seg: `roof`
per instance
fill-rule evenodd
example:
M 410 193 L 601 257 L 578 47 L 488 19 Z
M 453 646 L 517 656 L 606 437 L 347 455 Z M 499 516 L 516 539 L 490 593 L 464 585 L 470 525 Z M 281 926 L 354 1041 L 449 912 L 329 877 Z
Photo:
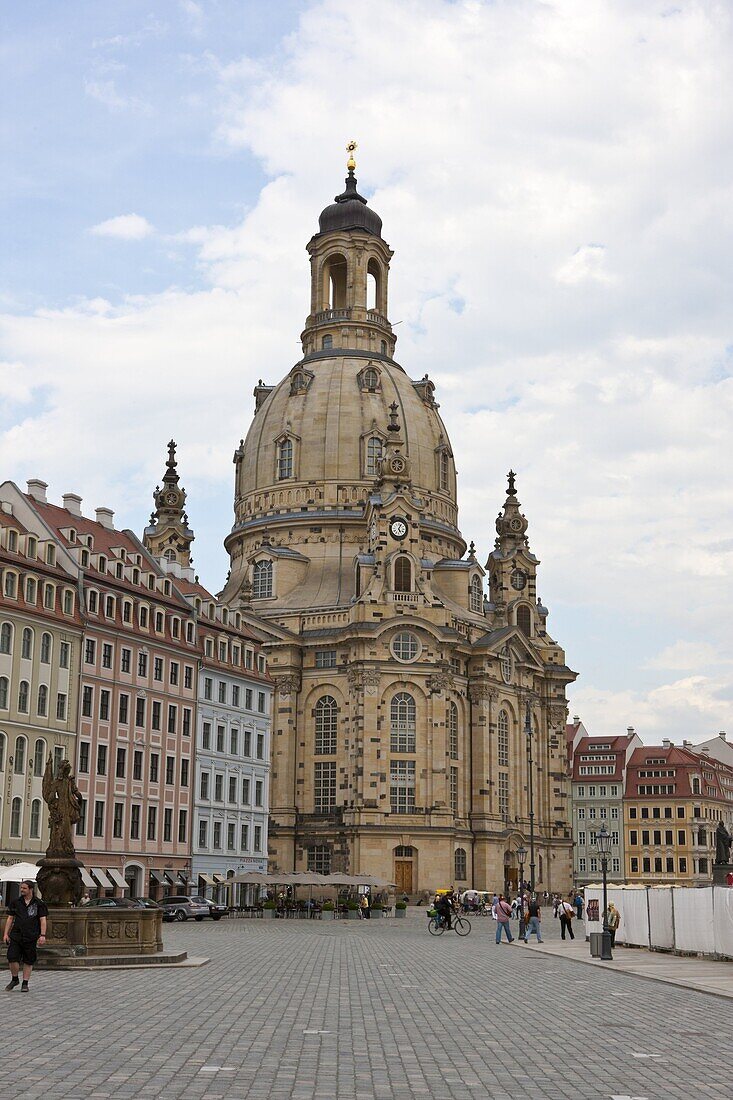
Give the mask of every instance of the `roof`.
M 733 795 L 733 768 L 719 761 L 697 754 L 690 749 L 672 744 L 657 746 L 646 745 L 633 751 L 627 767 L 626 796 L 633 798 L 670 798 L 670 793 L 648 794 L 639 792 L 639 786 L 657 785 L 661 787 L 674 786 L 673 797 L 692 797 L 725 802 L 729 807 L 733 806 L 733 801 L 726 795 L 726 791 Z M 701 779 L 700 790 L 693 793 L 692 786 L 693 776 Z M 673 772 L 669 775 L 645 775 L 644 772 Z M 721 780 L 727 780 L 725 787 Z
M 381 238 L 382 220 L 374 210 L 368 207 L 366 199 L 357 192 L 357 181 L 352 169 L 346 179 L 344 192 L 336 196 L 334 202 L 323 210 L 319 218 L 319 233 L 352 229 L 360 229 Z

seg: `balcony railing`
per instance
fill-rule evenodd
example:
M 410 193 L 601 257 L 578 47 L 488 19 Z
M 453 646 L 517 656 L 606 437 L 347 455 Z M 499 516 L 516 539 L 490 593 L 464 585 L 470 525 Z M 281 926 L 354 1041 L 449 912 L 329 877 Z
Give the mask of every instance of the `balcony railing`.
M 315 324 L 344 320 L 349 320 L 351 316 L 351 310 L 347 308 L 341 309 L 329 309 L 317 312 L 315 316 Z

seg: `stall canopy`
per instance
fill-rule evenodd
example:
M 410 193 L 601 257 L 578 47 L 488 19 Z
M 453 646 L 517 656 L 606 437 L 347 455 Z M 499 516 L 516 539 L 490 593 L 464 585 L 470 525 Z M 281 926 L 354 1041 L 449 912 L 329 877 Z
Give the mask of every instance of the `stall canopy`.
M 26 879 L 35 881 L 40 868 L 36 865 L 25 862 L 20 862 L 10 866 L 0 868 L 0 882 L 6 882 L 19 883 Z

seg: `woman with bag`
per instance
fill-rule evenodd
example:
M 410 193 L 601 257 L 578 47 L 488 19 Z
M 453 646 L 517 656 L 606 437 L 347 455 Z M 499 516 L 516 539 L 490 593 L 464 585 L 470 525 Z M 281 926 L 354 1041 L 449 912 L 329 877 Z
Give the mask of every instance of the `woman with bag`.
M 559 900 L 558 911 L 560 919 L 561 933 L 561 937 L 563 941 L 566 939 L 566 929 L 569 934 L 571 940 L 575 939 L 572 927 L 572 920 L 575 914 L 575 910 L 572 903 L 573 895 L 571 892 L 568 901 L 563 900 Z

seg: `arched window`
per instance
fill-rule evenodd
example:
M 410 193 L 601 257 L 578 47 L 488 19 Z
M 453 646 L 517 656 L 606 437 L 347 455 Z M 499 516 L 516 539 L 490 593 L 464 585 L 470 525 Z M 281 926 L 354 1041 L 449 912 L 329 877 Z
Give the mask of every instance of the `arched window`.
M 526 637 L 531 637 L 531 616 L 529 607 L 523 603 L 517 608 L 516 621 L 518 627 Z
M 483 609 L 483 589 L 481 579 L 477 574 L 471 579 L 470 586 L 470 610 L 477 613 L 481 613 Z
M 48 633 L 43 633 L 41 640 L 40 661 L 45 664 L 49 664 L 51 659 L 51 635 Z
M 16 592 L 17 579 L 16 574 L 10 572 L 6 572 L 5 577 L 5 595 L 10 598 L 15 598 Z
M 37 595 L 37 581 L 33 578 L 28 578 L 26 581 L 26 594 L 25 599 L 27 604 L 35 604 Z
M 293 477 L 293 444 L 291 439 L 284 439 L 278 444 L 277 459 L 277 476 L 278 480 L 287 479 Z
M 365 370 L 363 376 L 363 388 L 368 391 L 373 392 L 377 391 L 379 384 L 379 375 L 376 369 L 370 367 Z
M 399 845 L 394 850 L 394 854 L 396 858 L 413 858 L 414 852 L 413 848 L 410 846 Z
M 6 738 L 4 734 L 0 733 L 0 772 L 4 771 L 5 756 L 6 742 Z
M 318 701 L 315 708 L 315 755 L 334 755 L 337 750 L 337 739 L 338 707 L 335 699 L 330 696 L 323 696 Z
M 18 710 L 22 713 L 28 713 L 29 705 L 29 682 L 22 680 L 19 685 L 18 700 Z
M 11 623 L 4 622 L 0 628 L 0 653 L 10 654 L 12 650 L 12 641 L 13 633 Z
M 43 684 L 39 685 L 37 701 L 37 714 L 40 716 L 47 716 L 48 708 L 48 687 Z
M 11 808 L 10 831 L 10 837 L 20 837 L 21 833 L 22 801 L 20 797 L 17 797 L 12 800 Z
M 439 462 L 439 486 L 441 490 L 449 490 L 449 458 L 447 450 L 443 449 L 440 453 Z
M 410 559 L 405 555 L 399 555 L 395 558 L 394 565 L 394 591 L 399 592 L 408 592 L 412 591 L 412 569 Z
M 8 694 L 9 682 L 7 677 L 0 677 L 0 709 L 8 709 Z
M 454 860 L 455 864 L 455 881 L 465 881 L 467 878 L 467 857 L 465 849 L 459 848 L 455 850 Z
M 25 767 L 26 745 L 26 738 L 23 736 L 18 736 L 15 741 L 14 762 L 14 772 L 17 774 L 23 774 Z
M 24 659 L 31 659 L 32 655 L 33 639 L 33 631 L 27 627 L 22 631 L 21 656 Z
M 347 265 L 345 257 L 340 254 L 334 254 L 328 258 L 324 266 L 324 303 L 323 308 L 327 309 L 344 310 L 347 306 Z
M 43 603 L 45 609 L 53 610 L 55 606 L 55 587 L 49 583 L 44 586 L 44 596 Z
M 33 771 L 35 777 L 42 777 L 44 769 L 46 749 L 46 742 L 42 739 L 36 739 L 34 749 Z
M 169 548 L 165 550 L 163 557 L 168 561 L 174 561 L 176 556 L 174 548 Z
M 73 591 L 66 589 L 63 596 L 63 604 L 64 614 L 69 615 L 73 614 Z
M 692 781 L 692 792 L 695 796 L 700 794 L 700 780 L 698 777 L 694 777 Z
M 302 371 L 296 371 L 293 375 L 291 380 L 290 395 L 296 395 L 305 393 L 307 389 L 306 377 Z
M 509 763 L 509 720 L 507 711 L 503 710 L 499 713 L 497 725 L 497 762 L 500 767 L 508 767 Z
M 31 804 L 30 825 L 29 832 L 30 838 L 40 838 L 41 806 L 41 801 L 38 799 L 34 799 Z
M 273 596 L 273 573 L 272 562 L 268 560 L 256 562 L 253 569 L 253 579 L 252 590 L 253 598 L 268 598 Z
M 381 354 L 386 355 L 387 355 L 387 344 L 385 340 L 382 340 L 380 343 Z
M 390 750 L 394 753 L 416 753 L 416 707 L 414 699 L 411 695 L 405 692 L 400 692 L 392 698 L 390 710 Z
M 333 338 L 331 334 L 322 336 L 321 345 L 322 350 L 330 350 L 333 346 Z
M 455 703 L 451 701 L 448 705 L 446 719 L 448 747 L 448 752 L 451 759 L 458 760 L 458 709 Z
M 366 461 L 366 476 L 371 477 L 376 477 L 379 473 L 383 450 L 381 437 L 376 436 L 368 438 L 367 442 Z

